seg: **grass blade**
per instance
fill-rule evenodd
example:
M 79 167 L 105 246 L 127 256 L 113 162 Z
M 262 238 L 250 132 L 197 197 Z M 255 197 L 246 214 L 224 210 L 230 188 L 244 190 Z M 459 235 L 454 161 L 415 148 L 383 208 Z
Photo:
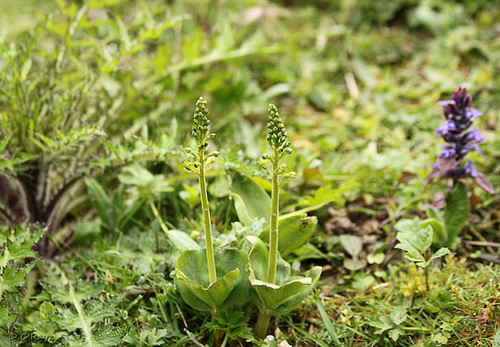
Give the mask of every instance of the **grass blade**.
M 324 323 L 326 329 L 335 345 L 340 346 L 341 344 L 339 340 L 334 327 L 329 317 L 323 304 L 320 299 L 320 290 L 317 290 L 314 295 L 312 299 L 313 301 L 316 305 Z

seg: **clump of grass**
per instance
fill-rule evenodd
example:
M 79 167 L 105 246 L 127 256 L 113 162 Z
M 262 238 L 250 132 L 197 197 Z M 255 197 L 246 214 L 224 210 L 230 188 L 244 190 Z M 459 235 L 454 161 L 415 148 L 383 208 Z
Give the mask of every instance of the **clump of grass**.
M 375 284 L 365 292 L 335 293 L 335 286 L 328 290 L 323 289 L 322 300 L 341 342 L 348 346 L 366 345 L 371 346 L 413 346 L 417 345 L 430 346 L 457 346 L 489 341 L 498 329 L 498 322 L 500 312 L 497 307 L 500 273 L 500 265 L 469 264 L 466 258 L 457 259 L 450 253 L 441 269 L 433 265 L 430 270 L 431 284 L 427 292 L 423 270 L 413 264 L 409 267 L 403 264 L 389 266 L 389 276 L 388 281 Z M 310 323 L 315 327 L 314 331 L 302 332 L 303 336 L 311 335 L 318 339 L 324 339 L 328 336 L 324 329 L 323 320 L 318 312 L 308 314 Z

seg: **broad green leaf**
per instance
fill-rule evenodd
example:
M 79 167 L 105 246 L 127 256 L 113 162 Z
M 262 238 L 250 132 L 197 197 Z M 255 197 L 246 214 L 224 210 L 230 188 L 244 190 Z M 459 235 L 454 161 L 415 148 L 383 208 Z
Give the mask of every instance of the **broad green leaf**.
M 378 252 L 376 253 L 367 255 L 367 262 L 370 264 L 382 264 L 385 258 L 385 254 L 382 252 Z
M 148 170 L 142 167 L 139 164 L 135 163 L 131 165 L 124 168 L 122 172 L 118 176 L 120 182 L 130 185 L 145 186 L 149 185 L 154 179 L 154 175 Z
M 253 220 L 246 207 L 245 202 L 241 196 L 235 193 L 231 194 L 231 198 L 234 200 L 234 204 L 236 212 L 238 216 L 238 218 L 242 225 L 247 226 L 251 225 L 253 221 Z M 266 224 L 270 224 L 267 221 Z
M 308 242 L 302 246 L 298 249 L 294 251 L 294 254 L 293 261 L 300 261 L 308 259 L 330 259 L 330 256 L 329 256 L 321 251 L 315 246 Z
M 315 193 L 314 197 L 307 197 L 299 202 L 299 205 L 304 206 L 303 208 L 297 211 L 290 213 L 290 215 L 295 214 L 300 214 L 319 209 L 329 203 L 334 202 L 339 205 L 343 206 L 345 202 L 343 196 L 345 193 L 357 188 L 361 185 L 359 182 L 353 181 L 346 181 L 341 184 L 340 187 L 334 189 L 329 185 L 319 188 Z
M 340 235 L 339 238 L 340 242 L 344 248 L 352 257 L 356 258 L 361 253 L 363 244 L 362 245 L 362 240 L 358 237 L 353 235 L 343 234 L 345 235 Z
M 426 228 L 427 226 L 431 226 L 433 230 L 433 243 L 436 244 L 441 244 L 446 238 L 445 229 L 442 220 L 434 219 L 435 218 L 430 218 L 421 222 L 420 225 L 421 228 Z
M 211 311 L 216 312 L 222 305 L 233 289 L 239 276 L 239 271 L 237 268 L 218 279 L 207 288 L 192 281 L 177 268 L 176 271 L 176 279 L 182 282 L 189 290 L 194 295 L 210 307 Z
M 366 260 L 362 259 L 355 259 L 347 258 L 346 260 L 345 258 L 343 263 L 345 268 L 352 271 L 356 271 L 366 267 L 367 263 Z
M 248 264 L 248 260 L 246 252 L 239 250 L 233 250 L 214 248 L 216 271 L 218 279 L 215 283 L 210 284 L 208 270 L 206 249 L 189 250 L 182 252 L 177 261 L 175 278 L 176 284 L 181 295 L 185 302 L 195 309 L 202 311 L 214 311 L 223 310 L 234 306 L 239 307 L 243 306 L 248 299 L 248 293 L 250 289 Z
M 249 226 L 254 219 L 259 219 L 264 218 L 268 225 L 270 218 L 270 207 L 271 203 L 270 198 L 266 191 L 257 183 L 251 178 L 235 172 L 232 177 L 231 189 L 233 193 L 232 195 L 235 201 L 235 208 L 241 223 L 245 226 Z
M 456 247 L 456 239 L 465 224 L 470 212 L 470 204 L 465 184 L 459 181 L 454 190 L 449 195 L 446 201 L 446 205 L 444 213 L 444 219 L 447 236 L 446 243 L 441 246 Z
M 262 311 L 276 315 L 284 314 L 294 309 L 308 294 L 321 274 L 321 267 L 315 267 L 309 272 L 310 276 L 295 278 L 289 278 L 290 274 L 290 266 L 279 257 L 276 276 L 276 284 L 267 283 L 268 256 L 269 251 L 265 243 L 259 238 L 252 236 L 248 236 L 247 239 L 252 246 L 249 252 L 250 266 L 250 279 L 253 288 L 257 294 L 259 299 L 257 303 Z
M 394 226 L 396 230 L 405 234 L 409 234 L 409 235 L 418 233 L 420 230 L 420 220 L 416 219 L 405 219 L 398 221 Z M 398 238 L 399 240 L 399 235 Z
M 285 314 L 293 310 L 307 297 L 319 278 L 321 273 L 321 267 L 316 266 L 306 273 L 304 277 L 291 278 L 288 282 L 280 285 L 271 284 L 266 282 L 260 281 L 256 279 L 253 273 L 251 274 L 250 279 L 253 289 L 256 291 L 260 301 L 259 308 L 264 312 L 275 316 Z
M 317 223 L 317 217 L 307 217 L 306 214 L 298 215 L 293 214 L 289 216 L 284 214 L 279 220 L 278 225 L 279 234 L 278 232 L 278 250 L 283 257 L 286 257 L 309 241 L 315 230 Z M 269 226 L 263 230 L 259 237 L 266 242 L 269 242 Z
M 354 288 L 357 292 L 362 293 L 369 289 L 371 285 L 375 283 L 376 281 L 374 277 L 369 275 L 367 276 L 363 274 L 360 273 L 352 284 L 353 290 Z
M 442 217 L 438 211 L 434 208 L 430 206 L 431 207 L 428 207 L 426 211 L 427 215 L 427 217 L 431 219 L 442 220 Z
M 118 218 L 118 214 L 117 207 L 114 206 L 111 201 L 108 197 L 103 188 L 96 180 L 92 178 L 87 178 L 85 181 L 91 200 L 98 214 L 102 221 L 105 225 L 111 232 L 115 230 L 117 224 Z
M 227 175 L 217 175 L 212 184 L 209 185 L 209 190 L 210 194 L 218 198 L 225 197 L 231 194 L 230 186 L 229 181 Z
M 450 334 L 448 333 L 444 334 L 440 332 L 439 332 L 432 336 L 431 341 L 432 342 L 437 344 L 438 345 L 443 345 L 447 343 L 450 337 Z M 494 344 L 492 344 L 492 347 L 499 347 Z
M 87 247 L 91 245 L 93 241 L 95 241 L 99 236 L 100 223 L 96 221 L 91 221 L 87 222 L 82 222 L 76 226 L 73 235 L 73 240 L 77 243 L 83 246 Z
M 267 244 L 263 242 L 260 238 L 253 236 L 249 236 L 245 239 L 252 245 L 248 253 L 251 268 L 257 280 L 267 281 L 269 257 L 269 250 Z M 291 270 L 289 264 L 281 258 L 278 252 L 277 270 L 276 273 L 276 284 L 283 284 L 289 279 Z
M 174 230 L 169 230 L 168 233 L 168 237 L 169 239 L 176 248 L 180 251 L 199 249 L 200 247 L 188 234 L 182 231 Z
M 163 175 L 154 175 L 148 170 L 142 167 L 139 164 L 135 163 L 124 168 L 118 176 L 120 182 L 130 186 L 127 190 L 132 194 L 136 193 L 138 195 L 143 196 L 147 194 L 154 194 L 172 191 L 173 189 L 168 183 Z

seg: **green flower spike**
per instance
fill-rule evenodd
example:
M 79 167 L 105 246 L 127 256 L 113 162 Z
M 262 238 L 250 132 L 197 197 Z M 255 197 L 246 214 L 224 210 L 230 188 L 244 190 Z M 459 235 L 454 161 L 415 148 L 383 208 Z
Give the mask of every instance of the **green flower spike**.
M 268 128 L 268 133 L 267 140 L 271 148 L 278 153 L 280 160 L 285 154 L 289 154 L 293 151 L 290 147 L 290 143 L 288 140 L 288 136 L 286 132 L 285 127 L 281 119 L 278 111 L 275 105 L 270 104 L 268 110 L 269 115 L 267 124 Z
M 194 161 L 184 161 L 183 163 L 186 169 L 197 174 L 199 178 L 199 185 L 203 215 L 203 220 L 206 243 L 206 249 L 198 249 L 186 250 L 181 253 L 177 260 L 175 276 L 176 285 L 184 301 L 193 308 L 202 311 L 210 311 L 214 316 L 220 311 L 228 308 L 241 306 L 247 301 L 241 299 L 247 297 L 250 286 L 247 253 L 242 250 L 218 249 L 213 247 L 211 228 L 211 222 L 205 174 L 219 153 L 215 151 L 205 155 L 209 140 L 214 138 L 215 134 L 209 134 L 210 121 L 206 101 L 201 97 L 196 104 L 192 134 L 197 145 L 197 149 L 186 148 L 186 153 L 194 157 Z M 217 273 L 222 276 L 217 279 Z
M 285 173 L 289 170 L 286 165 L 279 165 L 279 161 L 286 155 L 292 153 L 292 151 L 285 128 L 278 111 L 275 105 L 270 104 L 268 110 L 269 115 L 267 124 L 268 130 L 267 140 L 272 150 L 272 155 L 265 154 L 259 159 L 259 164 L 267 169 L 266 163 L 270 162 L 272 166 L 271 170 L 268 170 L 272 178 L 271 214 L 270 217 L 270 249 L 267 281 L 274 285 L 276 278 L 276 273 L 278 246 L 278 228 L 279 206 L 279 188 L 286 184 L 295 177 L 295 172 Z
M 308 294 L 320 276 L 321 271 L 320 267 L 315 267 L 302 278 L 290 277 L 290 265 L 280 257 L 278 251 L 279 189 L 295 177 L 295 172 L 289 172 L 288 166 L 279 163 L 281 159 L 292 151 L 284 125 L 275 106 L 271 104 L 269 108 L 268 131 L 267 139 L 272 151 L 271 155 L 265 154 L 259 159 L 258 163 L 269 172 L 272 178 L 272 185 L 269 232 L 269 250 L 265 245 L 263 241 L 256 237 L 246 237 L 252 245 L 249 254 L 251 275 L 250 279 L 252 286 L 258 297 L 258 304 L 260 312 L 255 328 L 256 337 L 262 338 L 266 336 L 271 316 L 284 314 L 294 309 Z
M 187 147 L 185 152 L 191 155 L 197 160 L 193 162 L 184 161 L 183 164 L 186 169 L 196 173 L 199 178 L 199 183 L 203 213 L 203 218 L 205 235 L 207 250 L 207 258 L 210 283 L 214 283 L 217 279 L 212 240 L 211 227 L 211 221 L 205 175 L 206 169 L 210 167 L 215 158 L 219 156 L 219 152 L 212 152 L 205 156 L 205 149 L 207 148 L 209 140 L 215 138 L 216 134 L 209 134 L 209 129 L 210 121 L 208 117 L 209 113 L 206 101 L 201 97 L 197 100 L 194 116 L 194 123 L 192 129 L 192 135 L 197 144 L 197 151 Z

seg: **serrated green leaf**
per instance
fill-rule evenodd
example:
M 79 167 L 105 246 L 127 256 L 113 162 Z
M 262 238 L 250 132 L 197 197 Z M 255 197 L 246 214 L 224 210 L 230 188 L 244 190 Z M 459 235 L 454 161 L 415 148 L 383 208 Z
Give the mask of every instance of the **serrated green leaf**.
M 395 329 L 391 329 L 388 333 L 388 335 L 395 343 L 398 340 L 401 335 L 401 331 L 397 328 L 393 328 Z
M 32 262 L 22 267 L 14 265 L 12 267 L 4 268 L 3 272 L 0 276 L 0 299 L 4 292 L 14 292 L 18 289 L 15 287 L 23 286 L 26 280 L 26 276 L 30 273 L 36 262 Z
M 423 254 L 429 250 L 432 244 L 433 228 L 429 225 L 423 229 L 421 228 L 419 232 L 415 235 L 413 246 L 422 254 Z
M 445 247 L 441 248 L 430 257 L 429 262 L 431 262 L 435 259 L 442 257 L 450 253 L 450 250 L 447 248 L 443 248 Z
M 414 247 L 410 244 L 406 243 L 399 243 L 394 247 L 406 251 L 404 255 L 406 258 L 412 261 L 425 261 L 425 259 L 423 255 Z
M 492 347 L 500 347 L 500 329 L 498 329 L 495 334 L 493 338 L 492 345 Z
M 378 319 L 371 322 L 372 325 L 378 329 L 378 330 L 375 331 L 375 334 L 382 334 L 386 331 L 392 328 L 393 328 L 393 323 L 390 319 L 390 318 L 386 316 L 383 316 Z
M 399 325 L 406 320 L 408 316 L 407 311 L 407 309 L 403 307 L 396 307 L 392 313 L 391 311 L 390 317 L 392 321 L 395 325 Z

